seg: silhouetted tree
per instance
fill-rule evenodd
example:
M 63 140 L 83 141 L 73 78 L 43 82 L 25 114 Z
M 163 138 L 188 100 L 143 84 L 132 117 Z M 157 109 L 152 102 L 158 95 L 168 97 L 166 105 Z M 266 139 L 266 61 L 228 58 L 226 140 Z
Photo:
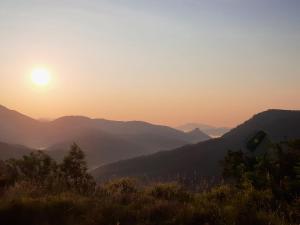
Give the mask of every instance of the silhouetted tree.
M 23 156 L 23 158 L 17 160 L 13 159 L 6 161 L 6 171 L 7 175 L 11 177 L 15 181 L 20 180 L 24 180 L 39 186 L 51 185 L 53 181 L 57 175 L 57 165 L 55 161 L 45 153 L 41 151 L 35 151 L 37 152 L 32 152 L 28 155 Z
M 237 180 L 237 182 L 241 182 L 240 181 L 243 177 L 246 167 L 245 162 L 245 156 L 243 152 L 241 151 L 234 152 L 234 151 L 229 150 L 223 161 L 223 176 L 227 178 L 233 178 Z
M 299 169 L 300 155 L 300 140 L 274 144 L 270 149 L 266 149 L 263 153 L 258 155 L 250 153 L 250 154 L 240 151 L 237 152 L 229 151 L 226 156 L 223 162 L 223 174 L 224 178 L 231 178 L 235 179 L 237 186 L 241 185 L 244 181 L 250 182 L 255 188 L 262 189 L 270 188 L 277 198 L 283 198 L 289 200 L 293 199 L 300 194 Z
M 84 153 L 77 144 L 74 143 L 71 147 L 69 153 L 64 159 L 61 165 L 60 166 L 60 174 L 62 181 L 66 187 L 67 189 L 76 191 L 80 193 L 89 193 L 95 189 L 95 182 L 93 178 L 87 171 L 87 164 L 85 160 L 85 156 Z

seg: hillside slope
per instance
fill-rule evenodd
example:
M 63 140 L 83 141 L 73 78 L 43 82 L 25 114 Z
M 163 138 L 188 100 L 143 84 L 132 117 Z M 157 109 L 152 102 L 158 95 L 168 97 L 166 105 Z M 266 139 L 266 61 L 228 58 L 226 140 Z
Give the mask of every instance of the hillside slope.
M 24 146 L 19 145 L 15 145 L 9 144 L 2 142 L 0 142 L 0 160 L 4 160 L 12 158 L 19 158 L 33 151 L 33 149 L 30 149 Z
M 221 166 L 220 162 L 223 158 L 229 149 L 235 150 L 244 149 L 249 139 L 257 132 L 261 130 L 267 132 L 268 138 L 274 141 L 278 141 L 297 138 L 300 138 L 300 111 L 273 110 L 269 110 L 258 114 L 220 138 L 210 140 L 193 145 L 188 145 L 174 150 L 161 152 L 149 156 L 145 156 L 115 163 L 100 167 L 96 169 L 91 173 L 98 179 L 108 179 L 113 177 L 132 176 L 138 176 L 152 178 L 172 178 L 180 176 L 185 177 L 205 177 L 220 176 Z
M 187 133 L 165 126 L 156 125 L 140 121 L 114 121 L 102 119 L 93 119 L 81 116 L 65 116 L 49 122 L 43 122 L 33 119 L 18 112 L 0 106 L 0 141 L 12 144 L 20 144 L 31 148 L 47 150 L 51 156 L 57 159 L 61 159 L 73 142 L 77 142 L 86 153 L 90 167 L 98 166 L 103 164 L 141 155 L 148 154 L 163 150 L 179 147 L 190 143 L 194 143 L 211 138 L 200 131 L 198 132 Z

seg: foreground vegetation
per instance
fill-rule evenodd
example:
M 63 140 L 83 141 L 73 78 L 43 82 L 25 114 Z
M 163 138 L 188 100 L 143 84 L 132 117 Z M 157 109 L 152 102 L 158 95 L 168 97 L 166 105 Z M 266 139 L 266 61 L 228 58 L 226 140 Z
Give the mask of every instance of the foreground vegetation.
M 83 153 L 77 145 L 72 146 L 69 154 L 65 158 L 62 163 L 58 164 L 42 152 L 36 152 L 17 160 L 9 160 L 1 163 L 0 178 L 0 224 L 45 225 L 139 225 L 196 225 L 203 224 L 212 225 L 235 224 L 239 225 L 268 224 L 280 225 L 300 223 L 300 203 L 299 192 L 300 188 L 299 165 L 300 142 L 296 141 L 273 146 L 272 150 L 256 156 L 254 152 L 229 152 L 223 162 L 224 168 L 223 174 L 227 181 L 207 190 L 197 191 L 191 191 L 186 187 L 178 183 L 154 183 L 150 185 L 143 184 L 136 179 L 124 178 L 97 185 L 94 180 L 88 173 Z

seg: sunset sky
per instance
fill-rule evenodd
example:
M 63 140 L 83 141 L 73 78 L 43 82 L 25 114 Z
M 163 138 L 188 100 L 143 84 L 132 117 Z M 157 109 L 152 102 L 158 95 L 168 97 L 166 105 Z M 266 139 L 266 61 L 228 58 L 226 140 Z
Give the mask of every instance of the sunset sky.
M 218 126 L 234 126 L 256 113 L 271 108 L 300 109 L 300 0 L 47 0 L 0 0 L 0 104 L 36 118 L 54 118 L 65 115 L 81 115 L 118 120 L 141 120 L 174 126 L 189 122 L 200 122 Z M 44 68 L 52 75 L 48 85 L 38 85 L 30 79 L 35 68 Z

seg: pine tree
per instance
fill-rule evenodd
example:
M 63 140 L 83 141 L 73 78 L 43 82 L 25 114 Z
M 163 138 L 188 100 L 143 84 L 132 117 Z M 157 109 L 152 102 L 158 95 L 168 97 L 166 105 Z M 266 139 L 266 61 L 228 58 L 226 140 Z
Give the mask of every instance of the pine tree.
M 76 191 L 80 193 L 89 193 L 94 190 L 95 186 L 95 182 L 93 178 L 87 171 L 88 170 L 86 160 L 85 162 L 85 157 L 84 153 L 77 144 L 74 143 L 71 147 L 69 153 L 64 159 L 61 165 L 60 166 L 61 180 L 64 185 L 67 189 L 67 190 L 71 190 Z

